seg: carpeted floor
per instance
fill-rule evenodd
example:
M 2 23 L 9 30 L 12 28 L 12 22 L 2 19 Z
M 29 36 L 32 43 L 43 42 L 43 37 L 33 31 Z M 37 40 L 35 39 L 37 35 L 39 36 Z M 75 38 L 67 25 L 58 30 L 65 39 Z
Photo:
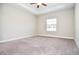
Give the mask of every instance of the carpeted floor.
M 37 37 L 32 37 L 18 40 L 16 40 L 4 43 L 0 43 L 0 55 L 79 55 L 79 50 L 76 45 L 74 41 L 74 40 L 67 39 L 55 38 L 45 37 L 39 36 L 35 36 Z

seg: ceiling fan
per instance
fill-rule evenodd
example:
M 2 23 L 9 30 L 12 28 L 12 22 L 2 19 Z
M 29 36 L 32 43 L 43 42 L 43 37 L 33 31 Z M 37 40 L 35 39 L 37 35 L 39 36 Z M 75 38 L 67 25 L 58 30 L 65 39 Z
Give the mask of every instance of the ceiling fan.
M 43 3 L 30 3 L 30 5 L 38 5 L 35 7 L 39 8 L 41 6 L 39 5 L 46 6 L 48 5 L 44 3 Z

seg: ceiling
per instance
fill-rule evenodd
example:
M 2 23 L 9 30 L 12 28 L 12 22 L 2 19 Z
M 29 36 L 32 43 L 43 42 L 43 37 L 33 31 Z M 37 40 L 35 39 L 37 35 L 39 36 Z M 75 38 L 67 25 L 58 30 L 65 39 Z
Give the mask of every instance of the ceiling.
M 47 4 L 46 8 L 45 6 L 40 6 L 40 8 L 36 8 L 36 6 L 35 5 L 31 5 L 28 3 L 19 3 L 17 4 L 24 8 L 33 13 L 37 15 L 44 14 L 49 12 L 58 11 L 64 9 L 73 8 L 74 7 L 74 3 L 45 3 Z

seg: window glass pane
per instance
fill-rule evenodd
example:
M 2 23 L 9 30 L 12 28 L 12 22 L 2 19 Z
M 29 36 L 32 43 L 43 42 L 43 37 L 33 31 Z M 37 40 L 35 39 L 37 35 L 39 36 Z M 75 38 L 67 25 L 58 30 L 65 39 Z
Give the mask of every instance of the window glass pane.
M 47 24 L 56 24 L 56 19 L 48 19 L 47 22 Z
M 47 31 L 56 31 L 56 26 L 57 22 L 56 18 L 52 19 L 47 19 Z

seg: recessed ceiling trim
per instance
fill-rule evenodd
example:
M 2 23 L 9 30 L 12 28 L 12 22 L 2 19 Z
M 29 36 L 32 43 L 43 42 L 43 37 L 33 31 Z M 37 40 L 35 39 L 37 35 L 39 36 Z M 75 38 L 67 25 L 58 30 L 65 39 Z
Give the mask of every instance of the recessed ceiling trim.
M 56 11 L 64 9 L 73 8 L 74 6 L 74 4 L 72 3 L 69 4 L 69 3 L 62 4 L 54 6 L 49 8 L 45 8 L 41 9 L 33 8 L 27 5 L 22 3 L 18 3 L 17 5 L 19 5 L 24 8 L 36 15 L 38 15 L 50 12 Z
M 26 6 L 25 4 L 18 3 L 17 5 L 21 6 L 22 7 L 35 14 L 38 14 L 38 11 L 29 7 L 30 6 Z

